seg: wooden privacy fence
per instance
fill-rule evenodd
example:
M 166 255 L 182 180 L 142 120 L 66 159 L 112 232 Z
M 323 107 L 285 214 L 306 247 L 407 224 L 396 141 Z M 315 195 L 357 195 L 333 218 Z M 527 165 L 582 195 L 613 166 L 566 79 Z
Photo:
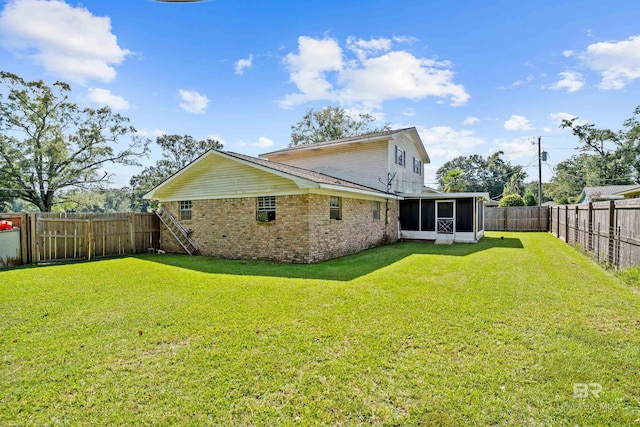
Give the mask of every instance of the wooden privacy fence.
M 490 231 L 549 231 L 549 207 L 544 207 L 530 206 L 528 207 L 489 207 L 485 209 L 485 230 Z
M 640 265 L 640 198 L 614 201 L 596 202 L 586 204 L 555 206 L 551 208 L 551 233 L 569 244 L 577 245 L 584 251 L 591 254 L 599 262 L 621 269 Z
M 160 228 L 158 216 L 152 213 L 77 214 L 61 213 L 22 213 L 21 218 L 21 240 L 22 264 L 31 264 L 71 260 L 81 260 L 147 252 L 149 248 L 159 248 Z

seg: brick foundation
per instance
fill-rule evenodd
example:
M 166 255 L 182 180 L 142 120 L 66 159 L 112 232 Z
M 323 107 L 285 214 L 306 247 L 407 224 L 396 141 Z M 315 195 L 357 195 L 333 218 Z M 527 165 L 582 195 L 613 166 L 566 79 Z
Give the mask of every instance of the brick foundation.
M 342 220 L 329 219 L 329 196 L 313 194 L 276 196 L 276 221 L 258 222 L 256 218 L 256 198 L 213 199 L 192 201 L 192 221 L 180 221 L 185 228 L 193 230 L 191 237 L 199 244 L 201 255 L 234 259 L 257 259 L 299 263 L 312 263 L 362 251 L 366 249 L 397 240 L 398 201 L 389 199 L 388 223 L 385 227 L 385 202 L 380 202 L 380 219 L 374 220 L 372 214 L 372 202 L 368 200 L 342 198 Z M 168 231 L 163 226 L 161 232 L 163 249 L 169 252 L 184 253 L 182 248 Z M 179 218 L 179 202 L 162 203 L 175 218 Z

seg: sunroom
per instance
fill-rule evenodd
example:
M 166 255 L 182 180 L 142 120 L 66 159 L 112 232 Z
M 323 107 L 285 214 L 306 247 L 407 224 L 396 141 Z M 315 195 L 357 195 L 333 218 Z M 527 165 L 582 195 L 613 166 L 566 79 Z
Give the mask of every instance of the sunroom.
M 400 238 L 411 240 L 432 240 L 438 243 L 448 244 L 456 242 L 477 243 L 484 235 L 484 213 L 485 205 L 489 198 L 489 194 L 482 192 L 473 193 L 469 192 L 459 193 L 435 193 L 405 194 L 399 203 L 400 229 Z

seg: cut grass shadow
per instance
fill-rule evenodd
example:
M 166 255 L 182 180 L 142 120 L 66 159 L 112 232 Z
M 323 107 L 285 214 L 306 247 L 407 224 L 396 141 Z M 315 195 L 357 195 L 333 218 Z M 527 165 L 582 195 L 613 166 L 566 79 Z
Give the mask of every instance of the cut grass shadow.
M 173 266 L 207 273 L 251 276 L 259 276 L 293 278 L 344 281 L 349 281 L 374 272 L 414 254 L 448 256 L 465 256 L 482 251 L 499 248 L 523 249 L 522 243 L 519 238 L 495 237 L 485 237 L 476 244 L 436 245 L 430 242 L 400 242 L 395 244 L 378 247 L 354 254 L 314 264 L 288 264 L 269 261 L 249 260 L 232 260 L 207 257 L 170 254 L 148 255 L 141 255 L 136 258 Z

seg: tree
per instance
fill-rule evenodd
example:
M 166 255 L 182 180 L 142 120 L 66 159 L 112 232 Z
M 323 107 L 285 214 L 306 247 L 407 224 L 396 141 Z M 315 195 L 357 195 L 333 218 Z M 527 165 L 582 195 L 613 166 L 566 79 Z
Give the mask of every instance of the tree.
M 319 111 L 309 109 L 302 119 L 295 125 L 291 127 L 291 142 L 289 147 L 333 140 L 389 130 L 391 126 L 387 123 L 380 127 L 374 127 L 375 118 L 369 114 L 358 114 L 356 117 L 344 109 L 340 107 L 327 106 Z
M 633 117 L 625 121 L 623 129 L 617 132 L 607 129 L 599 129 L 594 124 L 588 123 L 579 125 L 577 117 L 563 120 L 560 127 L 571 129 L 572 133 L 579 139 L 581 146 L 577 149 L 586 154 L 590 154 L 589 163 L 591 175 L 598 175 L 599 185 L 613 185 L 628 184 L 634 182 L 640 183 L 640 126 L 637 117 L 640 112 L 640 106 L 635 111 Z
M 55 205 L 53 210 L 57 212 L 98 213 L 128 212 L 131 211 L 130 205 L 132 193 L 130 188 L 124 187 L 122 188 L 94 188 L 86 190 L 84 189 L 73 189 L 60 195 Z
M 56 82 L 50 87 L 42 81 L 27 82 L 15 74 L 0 71 L 0 81 L 9 91 L 4 97 L 0 96 L 0 181 L 3 187 L 10 189 L 11 196 L 30 202 L 41 211 L 50 212 L 59 192 L 73 187 L 86 188 L 109 180 L 109 174 L 101 171 L 107 163 L 117 163 L 127 165 L 138 165 L 137 158 L 148 153 L 148 141 L 135 136 L 135 129 L 129 123 L 129 119 L 114 113 L 107 107 L 98 109 L 82 108 L 68 101 L 71 86 L 62 82 Z M 119 152 L 114 149 L 119 139 L 131 135 L 131 143 Z
M 163 135 L 156 138 L 156 144 L 162 149 L 162 157 L 152 166 L 147 167 L 139 174 L 132 177 L 130 183 L 133 191 L 131 203 L 131 209 L 139 211 L 143 211 L 149 209 L 149 202 L 141 197 L 176 172 L 183 168 L 210 149 L 220 150 L 224 147 L 220 142 L 211 139 L 197 140 L 188 135 Z
M 517 194 L 521 195 L 523 192 L 524 184 L 524 180 L 527 174 L 520 170 L 513 173 L 503 188 L 503 197 L 512 194 Z
M 525 204 L 523 198 L 518 194 L 511 194 L 502 198 L 500 202 L 499 207 L 525 206 Z
M 503 161 L 500 157 L 503 153 L 499 151 L 485 159 L 479 155 L 461 156 L 447 162 L 437 170 L 436 175 L 439 185 L 439 190 L 444 190 L 446 184 L 444 178 L 446 174 L 455 169 L 462 171 L 467 185 L 465 190 L 475 192 L 488 192 L 492 198 L 498 197 L 503 193 L 504 187 L 510 180 L 511 176 L 516 173 L 521 172 L 526 176 L 520 165 L 512 165 L 508 162 Z
M 465 190 L 468 185 L 464 178 L 464 174 L 460 169 L 455 169 L 448 172 L 443 178 L 444 182 L 445 182 L 444 189 L 445 192 L 460 192 Z

